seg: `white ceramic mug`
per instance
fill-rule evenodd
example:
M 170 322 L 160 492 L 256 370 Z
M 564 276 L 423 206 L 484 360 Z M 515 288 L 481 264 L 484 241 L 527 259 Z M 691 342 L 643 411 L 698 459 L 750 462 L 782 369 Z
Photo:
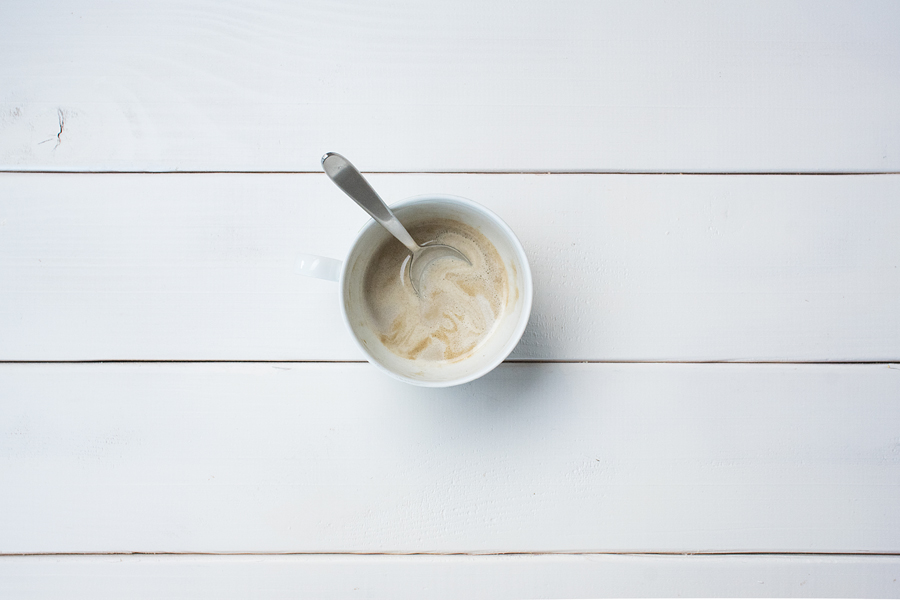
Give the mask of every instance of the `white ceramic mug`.
M 512 231 L 497 215 L 473 201 L 456 196 L 431 194 L 409 198 L 392 205 L 391 209 L 400 221 L 409 229 L 420 223 L 442 218 L 454 219 L 477 229 L 495 246 L 507 270 L 509 300 L 492 333 L 480 345 L 473 354 L 460 361 L 436 361 L 423 367 L 423 361 L 414 361 L 398 356 L 385 347 L 372 327 L 365 303 L 364 275 L 375 250 L 391 235 L 374 220 L 369 220 L 357 236 L 345 261 L 305 254 L 296 258 L 295 271 L 299 274 L 340 282 L 341 310 L 344 321 L 354 340 L 370 362 L 397 379 L 412 384 L 429 387 L 446 387 L 469 382 L 489 372 L 508 356 L 521 338 L 530 316 L 533 292 L 530 268 L 522 246 Z

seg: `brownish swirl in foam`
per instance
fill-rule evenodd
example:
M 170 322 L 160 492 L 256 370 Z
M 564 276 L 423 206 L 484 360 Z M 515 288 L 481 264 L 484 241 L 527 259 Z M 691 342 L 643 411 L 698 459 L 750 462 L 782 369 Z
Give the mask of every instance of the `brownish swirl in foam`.
M 508 294 L 507 273 L 501 257 L 491 242 L 479 231 L 456 220 L 438 219 L 409 228 L 415 240 L 446 244 L 458 249 L 472 262 L 471 266 L 455 259 L 439 259 L 425 271 L 418 296 L 411 286 L 405 266 L 409 251 L 392 237 L 376 250 L 365 274 L 366 305 L 374 329 L 385 346 L 393 353 L 411 360 L 446 361 L 460 360 L 473 353 L 490 334 L 506 307 Z

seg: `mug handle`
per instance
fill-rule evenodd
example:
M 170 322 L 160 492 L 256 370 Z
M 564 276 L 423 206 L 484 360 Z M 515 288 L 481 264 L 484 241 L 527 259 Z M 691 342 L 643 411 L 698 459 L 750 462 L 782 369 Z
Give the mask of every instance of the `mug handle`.
M 297 256 L 294 265 L 294 269 L 295 273 L 302 275 L 330 281 L 338 282 L 340 279 L 342 261 L 310 254 L 301 254 Z

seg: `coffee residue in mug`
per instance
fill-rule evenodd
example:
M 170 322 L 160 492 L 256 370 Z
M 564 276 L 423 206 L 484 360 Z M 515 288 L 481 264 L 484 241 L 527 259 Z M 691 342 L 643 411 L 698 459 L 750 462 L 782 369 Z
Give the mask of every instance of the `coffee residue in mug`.
M 470 355 L 492 332 L 507 305 L 508 285 L 506 269 L 497 250 L 485 236 L 472 227 L 452 219 L 438 219 L 409 228 L 413 239 L 449 245 L 457 248 L 470 260 L 471 266 L 453 258 L 440 259 L 431 264 L 423 275 L 418 297 L 413 289 L 405 266 L 410 252 L 392 237 L 376 250 L 365 274 L 366 305 L 375 331 L 386 348 L 397 355 L 411 360 L 454 361 Z

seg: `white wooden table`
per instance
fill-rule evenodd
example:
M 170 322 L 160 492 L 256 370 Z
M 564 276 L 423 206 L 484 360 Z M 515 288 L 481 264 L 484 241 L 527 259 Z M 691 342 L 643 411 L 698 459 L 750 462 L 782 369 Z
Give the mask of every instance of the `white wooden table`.
M 534 598 L 658 596 L 900 597 L 900 363 L 900 291 L 900 2 L 381 2 L 4 0 L 0 12 L 0 593 L 1 598 Z M 366 218 L 319 170 L 318 158 L 332 149 L 351 157 L 389 201 L 431 191 L 463 195 L 494 209 L 518 234 L 532 263 L 536 297 L 529 328 L 509 361 L 481 380 L 452 389 L 425 390 L 394 382 L 363 361 L 341 324 L 335 286 L 291 273 L 299 251 L 341 257 Z

